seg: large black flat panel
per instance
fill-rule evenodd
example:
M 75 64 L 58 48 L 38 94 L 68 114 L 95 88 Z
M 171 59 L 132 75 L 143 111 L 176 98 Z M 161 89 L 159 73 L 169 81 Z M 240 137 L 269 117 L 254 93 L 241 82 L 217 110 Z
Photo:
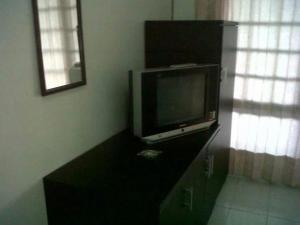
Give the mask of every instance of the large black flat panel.
M 145 33 L 146 67 L 155 67 L 186 63 L 219 63 L 221 55 L 218 54 L 221 50 L 222 43 L 219 37 L 221 36 L 221 26 L 218 26 L 196 21 L 147 21 L 145 24 Z

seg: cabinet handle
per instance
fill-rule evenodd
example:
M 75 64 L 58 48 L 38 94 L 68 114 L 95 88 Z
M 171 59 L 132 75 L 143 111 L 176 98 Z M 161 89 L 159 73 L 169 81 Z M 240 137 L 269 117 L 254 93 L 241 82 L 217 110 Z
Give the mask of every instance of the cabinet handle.
M 208 178 L 210 177 L 210 156 L 208 156 L 205 161 L 205 173 Z
M 210 162 L 211 160 L 210 167 L 210 175 L 211 177 L 214 173 L 214 155 L 211 155 L 211 159 Z
M 191 211 L 193 210 L 193 187 L 188 187 L 190 188 L 185 188 L 184 191 L 184 199 L 183 206 L 187 208 Z
M 207 178 L 209 178 L 213 175 L 214 169 L 214 155 L 209 155 L 206 160 L 207 167 L 205 171 Z

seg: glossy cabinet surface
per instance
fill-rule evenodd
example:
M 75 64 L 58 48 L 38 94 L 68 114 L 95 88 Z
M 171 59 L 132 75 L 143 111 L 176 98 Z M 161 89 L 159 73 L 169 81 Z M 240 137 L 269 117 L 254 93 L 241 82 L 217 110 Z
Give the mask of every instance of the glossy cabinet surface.
M 206 150 L 220 128 L 215 125 L 210 129 L 152 145 L 146 145 L 135 138 L 127 131 L 121 132 L 53 172 L 44 178 L 44 184 L 49 225 L 71 224 L 80 225 L 103 225 L 152 225 L 173 224 L 177 221 L 196 225 L 201 215 L 201 209 L 205 193 L 206 171 Z M 137 154 L 146 149 L 151 149 L 161 151 L 160 155 L 156 158 L 151 160 L 142 157 Z

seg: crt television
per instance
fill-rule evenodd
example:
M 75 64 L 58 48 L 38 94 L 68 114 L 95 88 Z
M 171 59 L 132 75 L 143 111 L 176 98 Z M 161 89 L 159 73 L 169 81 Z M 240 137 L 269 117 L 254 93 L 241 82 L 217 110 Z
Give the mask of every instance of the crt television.
M 148 69 L 141 71 L 130 71 L 129 75 L 131 107 L 131 124 L 134 135 L 139 137 L 148 143 L 156 142 L 203 129 L 207 129 L 217 120 L 219 89 L 220 78 L 218 65 L 191 65 L 189 66 L 176 66 L 165 68 Z

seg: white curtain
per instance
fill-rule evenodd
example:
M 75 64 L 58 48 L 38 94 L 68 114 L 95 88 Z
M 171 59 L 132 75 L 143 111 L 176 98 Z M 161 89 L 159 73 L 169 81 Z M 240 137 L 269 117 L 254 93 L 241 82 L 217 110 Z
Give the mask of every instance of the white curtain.
M 65 85 L 70 83 L 70 70 L 74 63 L 79 62 L 79 52 L 77 30 L 78 20 L 77 22 L 76 0 L 38 0 L 38 6 L 40 26 L 44 69 L 47 89 Z
M 197 8 L 199 19 L 222 19 L 231 20 L 239 22 L 239 30 L 237 52 L 236 74 L 234 96 L 234 108 L 232 130 L 231 173 L 249 176 L 256 179 L 265 179 L 273 182 L 286 184 L 294 186 L 300 186 L 300 0 L 199 0 Z M 203 12 L 210 12 L 209 16 Z M 200 4 L 207 1 L 209 4 Z

